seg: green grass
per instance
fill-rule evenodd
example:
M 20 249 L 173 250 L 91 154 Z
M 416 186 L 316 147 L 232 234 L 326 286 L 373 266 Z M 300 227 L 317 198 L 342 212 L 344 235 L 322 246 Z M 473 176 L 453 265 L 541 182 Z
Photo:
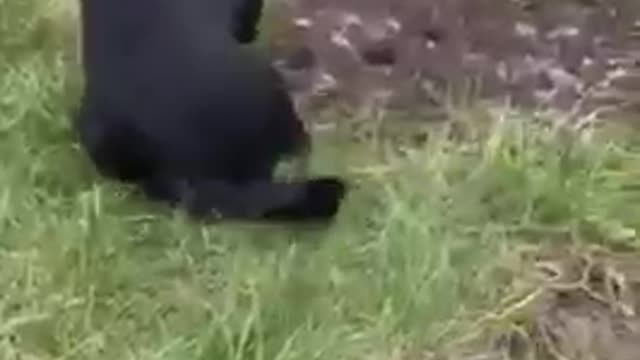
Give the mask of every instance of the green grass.
M 281 359 L 409 359 L 410 353 L 438 346 L 465 331 L 465 322 L 453 320 L 491 307 L 505 297 L 499 259 L 522 244 L 549 241 L 580 241 L 638 246 L 636 232 L 640 227 L 639 148 L 632 140 L 582 141 L 551 130 L 530 118 L 513 115 L 492 124 L 487 133 L 454 140 L 450 126 L 434 130 L 426 146 L 399 154 L 391 143 L 354 144 L 337 135 L 318 137 L 313 171 L 346 174 L 354 186 L 336 223 L 328 228 L 313 229 L 239 225 L 203 226 L 149 204 L 127 188 L 98 178 L 79 149 L 69 126 L 69 110 L 75 96 L 69 94 L 62 49 L 65 37 L 49 29 L 49 24 L 36 14 L 31 1 L 0 0 L 0 359 L 216 359 Z

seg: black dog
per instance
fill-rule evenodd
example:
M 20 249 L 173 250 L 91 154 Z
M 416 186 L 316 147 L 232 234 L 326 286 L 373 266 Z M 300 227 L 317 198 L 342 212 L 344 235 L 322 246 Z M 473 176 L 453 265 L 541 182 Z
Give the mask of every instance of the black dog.
M 275 183 L 272 176 L 274 167 L 283 156 L 302 154 L 310 150 L 310 139 L 294 110 L 282 79 L 269 62 L 254 50 L 242 45 L 255 39 L 262 6 L 262 0 L 82 0 L 82 41 L 85 88 L 76 123 L 81 142 L 99 171 L 105 176 L 140 185 L 149 198 L 185 208 L 193 216 L 217 215 L 223 218 L 281 220 L 328 220 L 334 216 L 346 191 L 346 185 L 338 178 L 322 178 L 303 181 Z

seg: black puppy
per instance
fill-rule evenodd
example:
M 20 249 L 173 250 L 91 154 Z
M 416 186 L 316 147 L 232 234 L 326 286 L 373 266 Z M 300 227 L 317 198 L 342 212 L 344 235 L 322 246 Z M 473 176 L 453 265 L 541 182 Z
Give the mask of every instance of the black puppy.
M 150 198 L 183 207 L 194 216 L 217 215 L 224 218 L 280 220 L 328 220 L 334 216 L 346 191 L 345 185 L 339 178 L 324 178 L 285 183 L 274 183 L 272 171 L 281 157 L 310 151 L 310 138 L 296 115 L 282 79 L 269 62 L 254 50 L 239 44 L 251 42 L 256 36 L 262 1 L 243 0 L 82 0 L 82 41 L 85 88 L 76 123 L 81 142 L 99 171 L 105 176 L 138 184 Z

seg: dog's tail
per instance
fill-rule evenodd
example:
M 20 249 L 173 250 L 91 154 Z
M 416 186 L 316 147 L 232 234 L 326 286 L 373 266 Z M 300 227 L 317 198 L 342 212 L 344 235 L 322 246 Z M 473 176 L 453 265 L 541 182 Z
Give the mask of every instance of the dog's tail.
M 251 183 L 235 184 L 220 180 L 180 181 L 173 179 L 155 179 L 142 185 L 148 196 L 153 199 L 165 201 L 186 209 L 189 214 L 197 218 L 212 219 L 218 218 L 223 219 L 279 221 L 329 221 L 334 217 L 347 190 L 345 182 L 337 178 L 326 177 L 315 179 L 291 182 L 276 182 L 264 180 L 257 180 Z

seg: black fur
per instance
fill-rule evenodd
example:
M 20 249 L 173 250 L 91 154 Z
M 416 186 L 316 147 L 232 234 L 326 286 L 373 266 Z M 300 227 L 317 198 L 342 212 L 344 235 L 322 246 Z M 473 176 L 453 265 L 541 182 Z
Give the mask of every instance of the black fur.
M 241 1 L 235 0 L 223 0 L 225 1 L 229 1 L 235 6 L 232 12 L 231 28 L 233 36 L 239 43 L 248 43 L 252 42 L 256 39 L 258 32 L 257 27 L 261 17 L 263 5 L 263 0 L 245 0 Z
M 138 184 L 150 198 L 186 208 L 191 215 L 206 217 L 215 213 L 224 218 L 280 220 L 328 220 L 336 214 L 346 189 L 339 178 L 324 178 L 286 183 L 274 183 L 272 172 L 280 157 L 309 152 L 310 139 L 294 110 L 282 79 L 267 59 L 255 50 L 241 44 L 255 40 L 262 4 L 262 0 L 81 0 L 85 88 L 76 123 L 81 142 L 99 171 L 105 176 Z

